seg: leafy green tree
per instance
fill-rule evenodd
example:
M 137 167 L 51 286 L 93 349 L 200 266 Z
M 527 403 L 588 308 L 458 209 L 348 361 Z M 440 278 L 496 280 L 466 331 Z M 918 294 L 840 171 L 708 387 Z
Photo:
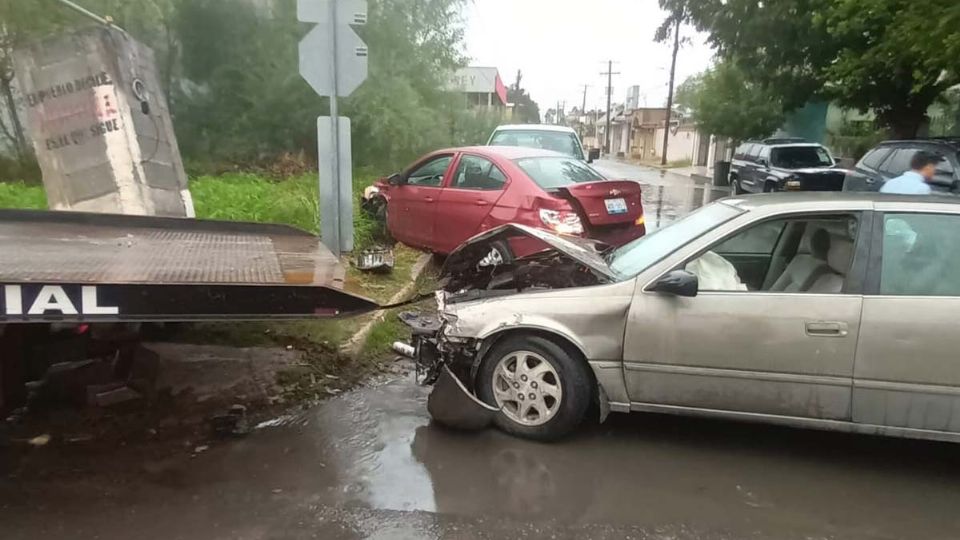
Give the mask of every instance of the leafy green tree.
M 926 111 L 944 91 L 960 82 L 960 74 L 955 47 L 960 37 L 960 26 L 947 31 L 938 19 L 943 14 L 958 14 L 956 0 L 834 0 L 815 17 L 815 23 L 826 30 L 839 46 L 836 58 L 823 69 L 826 85 L 825 92 L 844 106 L 873 110 L 882 124 L 887 125 L 897 137 L 913 137 L 928 120 Z M 931 30 L 939 34 L 940 44 L 930 38 Z
M 678 89 L 678 102 L 691 109 L 693 118 L 702 129 L 709 133 L 739 141 L 766 136 L 775 131 L 784 121 L 783 104 L 779 97 L 746 77 L 744 71 L 735 63 L 726 61 L 701 74 L 686 80 Z
M 957 83 L 957 55 L 960 51 L 960 8 L 955 0 L 782 0 L 763 2 L 755 0 L 700 0 L 695 2 L 664 0 L 662 4 L 673 12 L 681 5 L 687 10 L 688 20 L 708 35 L 720 58 L 735 60 L 747 78 L 779 96 L 786 111 L 796 109 L 813 98 L 830 97 L 843 106 L 875 110 L 880 121 L 900 137 L 914 136 L 924 121 L 927 108 L 945 88 Z

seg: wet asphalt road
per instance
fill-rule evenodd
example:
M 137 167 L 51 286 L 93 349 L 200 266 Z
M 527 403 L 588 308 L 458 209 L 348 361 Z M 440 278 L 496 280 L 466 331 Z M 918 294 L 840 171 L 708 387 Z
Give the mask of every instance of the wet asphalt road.
M 241 440 L 218 443 L 193 458 L 188 450 L 153 452 L 128 448 L 88 456 L 76 451 L 46 457 L 61 460 L 70 474 L 0 478 L 0 539 L 215 539 L 318 538 L 337 540 L 372 539 L 616 538 L 655 539 L 952 539 L 960 536 L 960 446 L 644 414 L 614 415 L 603 425 L 587 427 L 571 438 L 556 444 L 539 444 L 508 437 L 495 431 L 455 433 L 431 424 L 426 412 L 427 389 L 416 386 L 411 375 L 390 375 L 291 417 L 285 417 Z M 600 163 L 644 182 L 648 224 L 665 223 L 699 205 L 704 193 L 688 180 L 634 167 Z M 112 460 L 114 473 L 104 472 L 102 462 Z M 85 470 L 94 461 L 96 473 Z

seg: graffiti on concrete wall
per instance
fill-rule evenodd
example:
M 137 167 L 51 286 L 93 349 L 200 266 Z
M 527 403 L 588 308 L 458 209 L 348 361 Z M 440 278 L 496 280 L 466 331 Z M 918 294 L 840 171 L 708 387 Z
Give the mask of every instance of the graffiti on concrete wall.
M 43 133 L 48 134 L 43 143 L 47 150 L 57 150 L 70 146 L 81 146 L 93 140 L 121 130 L 117 105 L 117 97 L 112 79 L 105 71 L 100 73 L 68 81 L 59 82 L 25 96 L 27 105 L 35 115 Z

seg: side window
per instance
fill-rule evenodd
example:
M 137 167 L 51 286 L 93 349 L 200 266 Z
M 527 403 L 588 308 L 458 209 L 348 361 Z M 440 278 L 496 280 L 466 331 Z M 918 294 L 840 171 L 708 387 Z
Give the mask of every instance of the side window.
M 891 150 L 888 148 L 878 148 L 871 151 L 862 158 L 860 162 L 861 165 L 875 170 L 879 169 L 880 166 L 884 159 L 890 154 Z
M 490 161 L 482 157 L 470 155 L 463 155 L 460 160 L 451 187 L 462 189 L 485 190 L 501 190 L 506 182 L 506 176 Z
M 420 186 L 432 186 L 437 187 L 441 185 L 443 181 L 443 176 L 452 160 L 452 156 L 447 155 L 435 158 L 425 163 L 409 173 L 407 176 L 407 183 Z
M 960 215 L 902 213 L 904 214 L 885 214 L 880 283 L 880 294 L 890 295 L 945 296 L 960 296 L 960 245 L 955 241 L 960 231 Z
M 917 149 L 909 149 L 903 148 L 895 150 L 892 156 L 883 164 L 882 168 L 883 172 L 894 176 L 898 176 L 910 169 L 910 162 Z
M 748 155 L 748 159 L 751 161 L 756 161 L 758 156 L 763 148 L 765 147 L 760 144 L 755 144 L 751 146 Z
M 717 245 L 713 250 L 720 254 L 771 254 L 785 225 L 783 220 L 765 222 L 751 227 Z
M 948 158 L 945 159 L 937 165 L 935 175 L 937 179 L 947 182 L 952 182 L 954 179 L 955 168 Z
M 766 146 L 762 146 L 760 150 L 758 157 L 761 159 L 765 159 L 769 162 L 771 151 L 770 147 Z
M 685 269 L 697 275 L 700 291 L 742 291 L 837 294 L 842 292 L 846 276 L 852 264 L 854 242 L 857 229 L 857 218 L 851 215 L 799 217 L 769 221 L 751 226 L 714 246 L 707 252 L 685 265 Z

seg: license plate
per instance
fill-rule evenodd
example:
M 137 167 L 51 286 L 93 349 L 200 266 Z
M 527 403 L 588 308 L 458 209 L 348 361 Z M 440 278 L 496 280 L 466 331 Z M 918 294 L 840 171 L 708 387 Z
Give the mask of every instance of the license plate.
M 614 198 L 612 199 L 605 199 L 605 204 L 608 214 L 622 214 L 627 213 L 628 209 L 624 198 Z

